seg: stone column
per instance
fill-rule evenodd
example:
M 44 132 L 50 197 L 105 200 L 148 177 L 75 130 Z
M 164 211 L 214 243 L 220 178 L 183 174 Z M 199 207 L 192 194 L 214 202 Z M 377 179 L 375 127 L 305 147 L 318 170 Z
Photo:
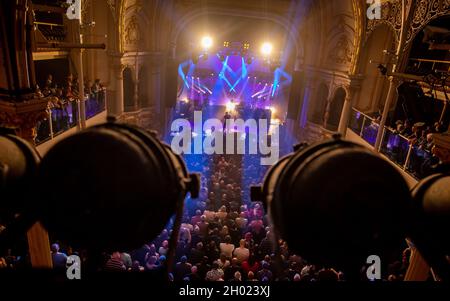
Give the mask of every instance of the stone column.
M 113 58 L 111 63 L 110 84 L 107 88 L 106 92 L 107 94 L 107 112 L 108 116 L 113 116 L 117 118 L 120 118 L 124 111 L 123 96 L 123 70 L 125 69 L 125 65 L 121 61 L 121 56 L 117 56 Z
M 308 114 L 310 106 L 311 101 L 317 93 L 318 84 L 316 78 L 314 77 L 309 77 L 306 81 L 304 93 L 303 98 L 303 104 L 300 113 L 299 119 L 300 128 L 305 128 L 308 120 Z
M 164 64 L 164 58 L 163 53 L 159 52 L 153 52 L 149 55 L 151 56 L 150 61 L 149 67 L 150 75 L 149 77 L 150 85 L 149 84 L 150 89 L 148 92 L 149 102 L 152 109 L 150 110 L 154 111 L 154 116 L 158 116 L 151 123 L 151 127 L 156 130 L 162 135 L 166 129 L 166 124 L 169 117 L 166 111 L 165 104 L 161 91 L 164 91 L 164 84 L 165 82 L 163 78 L 164 72 L 163 68 Z
M 133 104 L 133 110 L 135 111 L 139 109 L 139 93 L 138 89 L 139 83 L 138 73 L 136 70 L 136 77 L 134 83 L 134 87 Z
M 353 104 L 353 96 L 354 94 L 353 89 L 350 88 L 346 89 L 347 93 L 343 106 L 342 110 L 339 124 L 338 128 L 338 132 L 343 136 L 341 137 L 345 137 L 348 124 L 350 117 Z

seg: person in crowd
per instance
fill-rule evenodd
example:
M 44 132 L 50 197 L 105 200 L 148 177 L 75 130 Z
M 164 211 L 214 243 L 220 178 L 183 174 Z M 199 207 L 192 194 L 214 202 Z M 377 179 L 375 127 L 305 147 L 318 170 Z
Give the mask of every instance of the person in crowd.
M 167 255 L 168 251 L 168 248 L 169 244 L 168 240 L 164 240 L 162 243 L 161 247 L 159 248 L 158 253 L 161 255 Z
M 216 261 L 218 264 L 220 269 L 225 270 L 230 266 L 230 262 L 225 255 L 221 254 L 219 259 Z
M 249 271 L 247 275 L 247 281 L 257 281 L 257 279 L 255 279 L 255 275 L 254 272 L 250 271 Z
M 249 250 L 246 246 L 246 241 L 243 239 L 241 239 L 240 242 L 240 246 L 234 250 L 233 254 L 236 258 L 239 263 L 243 263 L 243 262 L 247 261 L 250 255 L 250 251 Z
M 53 268 L 58 269 L 66 269 L 67 257 L 66 253 L 60 252 L 60 247 L 58 243 L 55 243 L 51 245 L 52 259 Z
M 195 265 L 196 264 L 202 261 L 202 260 L 205 255 L 203 244 L 202 242 L 198 242 L 196 245 L 196 247 L 191 249 L 190 256 L 190 262 Z
M 132 259 L 130 255 L 131 254 L 125 253 L 127 252 L 122 252 L 121 255 L 121 259 L 125 266 L 127 270 L 131 268 L 133 263 Z
M 240 272 L 242 276 L 243 271 L 239 264 L 237 258 L 233 257 L 230 264 L 228 267 L 224 272 L 224 280 L 227 281 L 231 280 L 236 272 Z
M 220 254 L 224 256 L 226 257 L 224 258 L 232 258 L 233 256 L 233 252 L 235 248 L 235 247 L 231 242 L 231 236 L 227 235 L 224 242 L 220 243 Z
M 242 280 L 242 276 L 240 272 L 238 271 L 237 270 L 234 274 L 233 280 L 232 278 L 230 281 L 237 282 L 241 282 Z
M 201 217 L 202 215 L 200 210 L 196 210 L 196 211 L 195 215 L 191 218 L 191 223 L 192 225 L 196 225 L 201 222 Z
M 206 274 L 205 280 L 208 281 L 218 281 L 221 279 L 223 280 L 224 273 L 222 269 L 220 269 L 218 264 L 219 263 L 215 262 L 212 264 L 212 268 Z
M 158 268 L 159 268 L 158 259 L 156 256 L 149 256 L 145 264 L 145 269 L 151 271 L 149 270 L 154 270 Z
M 189 281 L 194 282 L 198 282 L 202 280 L 198 273 L 198 267 L 195 265 L 194 264 L 191 268 L 191 272 L 187 276 L 189 280 Z
M 186 256 L 182 256 L 180 262 L 177 263 L 174 270 L 174 280 L 176 281 L 180 281 L 184 279 L 184 277 L 191 273 L 192 264 L 191 266 L 191 264 L 187 262 L 187 258 Z
M 146 269 L 144 267 L 140 265 L 139 261 L 135 260 L 129 268 L 128 270 L 132 272 L 142 272 Z
M 245 212 L 241 212 L 239 217 L 235 219 L 236 225 L 240 228 L 238 229 L 245 230 L 247 228 L 248 220 L 246 217 L 246 213 Z
M 199 233 L 202 238 L 203 236 L 203 238 L 207 236 L 209 227 L 209 223 L 207 221 L 206 215 L 202 215 L 201 218 L 201 220 L 197 225 L 199 229 Z
M 224 205 L 223 205 L 216 214 L 216 218 L 217 217 L 221 220 L 225 220 L 225 217 L 226 219 L 228 213 L 227 212 L 226 206 Z M 225 198 L 226 200 L 226 195 Z
M 220 253 L 219 249 L 218 249 L 215 241 L 213 240 L 211 240 L 207 246 L 206 249 L 206 256 L 209 258 L 210 262 L 216 261 L 214 260 L 219 257 Z
M 122 271 L 126 271 L 127 270 L 124 264 L 121 259 L 121 253 L 117 251 L 113 252 L 110 258 L 106 263 L 105 266 L 105 271 L 112 272 Z
M 247 274 L 250 270 L 251 271 L 256 274 L 259 270 L 260 269 L 260 265 L 253 254 L 251 254 L 247 260 L 242 263 L 242 268 Z
M 262 281 L 263 278 L 265 278 L 269 281 L 271 281 L 273 277 L 272 271 L 268 268 L 270 268 L 270 265 L 267 263 L 263 263 L 262 268 L 261 270 L 257 272 L 257 278 Z

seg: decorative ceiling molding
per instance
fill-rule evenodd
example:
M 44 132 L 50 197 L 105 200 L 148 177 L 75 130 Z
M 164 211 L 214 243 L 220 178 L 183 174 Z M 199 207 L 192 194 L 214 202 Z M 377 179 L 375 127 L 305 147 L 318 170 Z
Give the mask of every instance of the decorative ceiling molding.
M 444 15 L 450 14 L 450 0 L 421 0 L 417 5 L 410 25 L 407 34 L 405 44 L 405 49 L 407 49 L 409 45 L 413 40 L 419 31 L 420 31 L 432 20 Z
M 328 58 L 328 62 L 343 65 L 347 65 L 352 62 L 353 51 L 353 47 L 352 42 L 345 34 L 342 34 L 331 48 L 330 47 Z
M 135 15 L 133 15 L 128 22 L 125 28 L 125 45 L 138 45 L 141 39 L 141 35 L 139 23 Z
M 401 27 L 402 26 L 401 22 L 402 0 L 392 0 L 382 3 L 381 12 L 381 19 L 371 19 L 373 20 L 368 19 L 366 29 L 365 39 L 364 43 L 366 43 L 368 39 L 376 28 L 381 25 L 385 24 L 389 26 L 393 29 L 395 38 L 398 43 L 400 35 Z M 408 0 L 406 5 L 411 5 L 412 0 Z
M 405 52 L 409 48 L 410 44 L 417 34 L 421 30 L 431 21 L 434 19 L 444 15 L 450 14 L 450 0 L 419 0 L 415 1 L 411 0 L 406 0 L 407 10 L 408 11 L 413 14 L 410 19 L 411 19 L 406 35 L 404 48 Z M 402 25 L 401 22 L 401 18 L 402 0 L 390 0 L 383 3 L 381 11 L 382 12 L 382 16 L 380 20 L 368 20 L 366 28 L 365 43 L 376 28 L 382 24 L 387 24 L 394 30 L 396 41 L 398 42 Z

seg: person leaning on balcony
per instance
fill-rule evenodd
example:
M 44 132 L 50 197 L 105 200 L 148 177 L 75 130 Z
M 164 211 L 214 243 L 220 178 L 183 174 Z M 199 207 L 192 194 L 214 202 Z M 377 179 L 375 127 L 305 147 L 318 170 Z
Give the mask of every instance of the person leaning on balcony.
M 406 119 L 404 122 L 404 129 L 402 134 L 407 137 L 411 135 L 412 133 L 411 123 L 410 120 Z
M 402 121 L 401 120 L 397 120 L 395 123 L 395 133 L 398 134 L 402 134 L 402 133 L 404 130 L 404 126 Z
M 422 134 L 425 124 L 424 122 L 418 122 L 414 124 L 412 128 L 412 135 L 409 136 L 409 142 L 412 144 L 416 144 L 418 141 L 422 136 Z

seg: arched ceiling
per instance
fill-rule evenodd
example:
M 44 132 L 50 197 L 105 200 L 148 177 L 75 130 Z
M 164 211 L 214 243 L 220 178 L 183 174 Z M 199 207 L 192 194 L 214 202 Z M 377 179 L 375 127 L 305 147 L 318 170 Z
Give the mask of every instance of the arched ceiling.
M 121 3 L 122 10 L 121 35 L 122 51 L 134 51 L 139 47 L 144 47 L 148 51 L 157 51 L 169 53 L 175 48 L 180 41 L 188 41 L 196 38 L 200 33 L 206 31 L 201 28 L 206 26 L 211 35 L 223 37 L 228 40 L 237 40 L 247 38 L 256 41 L 262 39 L 261 36 L 266 35 L 275 40 L 277 45 L 289 46 L 295 54 L 307 65 L 330 68 L 342 72 L 351 73 L 355 68 L 361 42 L 364 23 L 363 16 L 365 1 L 355 0 L 214 0 L 156 0 L 152 1 L 134 0 L 115 0 Z M 137 37 L 132 33 L 133 28 L 139 31 L 143 42 L 135 43 L 135 48 L 126 45 L 130 40 L 126 41 L 125 37 Z

